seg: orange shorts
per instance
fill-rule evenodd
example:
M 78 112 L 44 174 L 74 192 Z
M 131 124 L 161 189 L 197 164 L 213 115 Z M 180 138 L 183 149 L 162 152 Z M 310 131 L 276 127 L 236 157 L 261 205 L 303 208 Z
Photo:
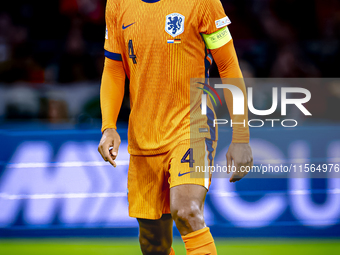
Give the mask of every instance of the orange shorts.
M 208 191 L 211 181 L 211 176 L 210 172 L 197 172 L 197 167 L 212 166 L 216 148 L 218 142 L 208 139 L 203 140 L 199 140 L 190 143 L 190 140 L 185 140 L 181 142 L 174 148 L 168 152 L 160 155 L 140 156 L 131 155 L 130 160 L 128 176 L 128 190 L 129 212 L 130 217 L 155 220 L 161 218 L 163 214 L 170 214 L 170 188 L 180 185 L 187 184 L 194 184 L 204 186 Z

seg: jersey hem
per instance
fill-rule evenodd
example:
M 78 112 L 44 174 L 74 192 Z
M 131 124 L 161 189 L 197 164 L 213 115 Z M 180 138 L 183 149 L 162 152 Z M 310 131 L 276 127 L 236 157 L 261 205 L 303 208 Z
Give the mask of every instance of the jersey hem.
M 173 148 L 184 141 L 192 139 L 201 140 L 208 139 L 213 141 L 217 141 L 218 140 L 213 140 L 209 137 L 198 137 L 196 138 L 185 138 L 176 140 L 176 142 L 173 142 L 167 145 L 162 148 L 148 150 L 144 150 L 134 149 L 129 146 L 128 147 L 128 153 L 133 156 L 152 156 L 159 155 L 170 152 Z
M 155 220 L 159 220 L 164 214 L 170 214 L 170 209 L 169 211 L 163 212 L 161 213 L 163 214 L 153 214 L 137 213 L 130 213 L 129 211 L 129 217 L 139 219 Z

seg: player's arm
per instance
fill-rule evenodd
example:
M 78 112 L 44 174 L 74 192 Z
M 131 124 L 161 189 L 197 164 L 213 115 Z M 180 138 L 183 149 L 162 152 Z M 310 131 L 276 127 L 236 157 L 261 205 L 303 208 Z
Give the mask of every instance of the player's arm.
M 106 8 L 106 26 L 107 24 L 105 39 L 105 62 L 102 79 L 100 95 L 102 118 L 102 137 L 98 149 L 104 160 L 109 162 L 116 167 L 116 163 L 115 160 L 118 154 L 119 146 L 121 142 L 120 137 L 116 130 L 116 124 L 118 116 L 124 96 L 125 78 L 125 73 L 120 52 L 119 41 L 119 30 L 117 26 L 116 17 L 119 10 L 118 2 L 113 0 L 108 0 Z M 112 151 L 109 147 L 113 147 Z
M 224 89 L 224 94 L 227 105 L 233 125 L 233 136 L 232 143 L 249 143 L 249 137 L 247 96 L 246 89 L 242 73 L 241 71 L 231 35 L 229 31 L 228 27 L 225 27 L 212 34 L 208 35 L 203 35 L 207 46 L 210 50 L 214 60 L 216 62 L 223 84 L 231 84 L 239 88 L 242 92 L 245 98 L 244 103 L 244 107 L 245 111 L 243 115 L 234 115 L 233 102 L 233 95 L 229 89 Z
M 102 156 L 105 161 L 109 161 L 112 165 L 116 167 L 115 160 L 118 154 L 119 146 L 121 142 L 120 137 L 116 131 L 117 127 L 116 124 L 119 113 L 123 99 L 124 95 L 125 79 L 125 74 L 123 66 L 122 61 L 113 60 L 106 57 L 102 79 L 100 94 L 100 98 L 102 117 L 102 131 L 103 135 L 99 145 L 98 150 Z M 113 147 L 111 151 L 108 148 Z
M 233 160 L 237 171 L 237 172 L 233 174 L 230 180 L 232 183 L 241 179 L 248 173 L 246 171 L 242 172 L 242 170 L 246 170 L 246 167 L 252 167 L 253 163 L 252 151 L 249 145 L 249 132 L 247 107 L 247 98 L 246 89 L 242 73 L 240 69 L 239 64 L 231 35 L 227 26 L 209 35 L 203 35 L 207 46 L 211 53 L 218 67 L 223 84 L 231 84 L 238 87 L 242 91 L 245 98 L 244 103 L 244 107 L 245 111 L 244 115 L 233 115 L 233 96 L 229 89 L 224 89 L 224 94 L 225 98 L 233 125 L 233 140 L 226 156 L 227 158 L 228 169 L 231 169 Z
M 234 85 L 241 89 L 246 98 L 246 90 L 242 75 L 234 47 L 231 35 L 228 26 L 231 22 L 227 15 L 225 13 L 220 0 L 198 0 L 199 6 L 197 15 L 199 20 L 199 31 L 203 37 L 207 49 L 210 50 L 218 67 L 220 75 L 224 84 L 229 81 L 227 80 L 233 78 L 233 80 L 229 80 Z M 245 123 L 245 125 L 233 125 L 233 143 L 249 143 L 249 134 L 247 110 L 244 115 L 236 116 L 233 115 L 233 104 L 232 95 L 230 91 L 226 89 L 224 93 L 226 101 L 233 123 Z M 247 109 L 247 100 L 245 100 L 245 105 L 244 109 Z

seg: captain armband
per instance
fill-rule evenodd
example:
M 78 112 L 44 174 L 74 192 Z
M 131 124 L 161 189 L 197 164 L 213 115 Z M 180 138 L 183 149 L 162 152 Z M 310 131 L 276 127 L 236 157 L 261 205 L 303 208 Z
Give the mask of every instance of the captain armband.
M 206 34 L 202 34 L 204 40 L 206 45 L 207 49 L 211 49 L 211 50 L 219 48 L 223 46 L 233 39 L 232 38 L 232 37 L 228 27 L 225 27 L 213 33 L 208 35 Z

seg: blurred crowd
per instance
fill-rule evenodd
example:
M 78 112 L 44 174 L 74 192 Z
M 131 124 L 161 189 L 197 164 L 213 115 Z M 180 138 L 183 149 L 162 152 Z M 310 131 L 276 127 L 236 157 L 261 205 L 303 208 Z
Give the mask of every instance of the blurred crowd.
M 101 72 L 103 59 L 103 36 L 105 28 L 105 1 L 97 0 L 64 0 L 34 1 L 19 1 L 2 1 L 0 11 L 0 81 L 8 83 L 23 81 L 34 83 L 54 82 L 63 83 L 68 83 L 81 81 L 98 80 Z
M 58 0 L 40 1 L 36 0 L 28 1 L 19 0 L 15 1 L 0 1 L 0 86 L 10 87 L 22 82 L 27 86 L 40 90 L 51 84 L 55 86 L 70 86 L 74 84 L 87 83 L 99 84 L 104 60 L 103 49 L 105 30 L 105 0 Z M 226 12 L 232 22 L 230 29 L 234 39 L 241 66 L 245 77 L 278 77 L 282 78 L 303 77 L 339 77 L 340 69 L 340 0 L 221 0 Z M 334 91 L 330 90 L 328 95 L 340 99 L 336 85 Z M 218 76 L 217 67 L 213 66 L 211 73 L 214 78 Z M 67 113 L 67 104 L 58 108 Z M 8 116 L 7 109 L 3 115 Z

